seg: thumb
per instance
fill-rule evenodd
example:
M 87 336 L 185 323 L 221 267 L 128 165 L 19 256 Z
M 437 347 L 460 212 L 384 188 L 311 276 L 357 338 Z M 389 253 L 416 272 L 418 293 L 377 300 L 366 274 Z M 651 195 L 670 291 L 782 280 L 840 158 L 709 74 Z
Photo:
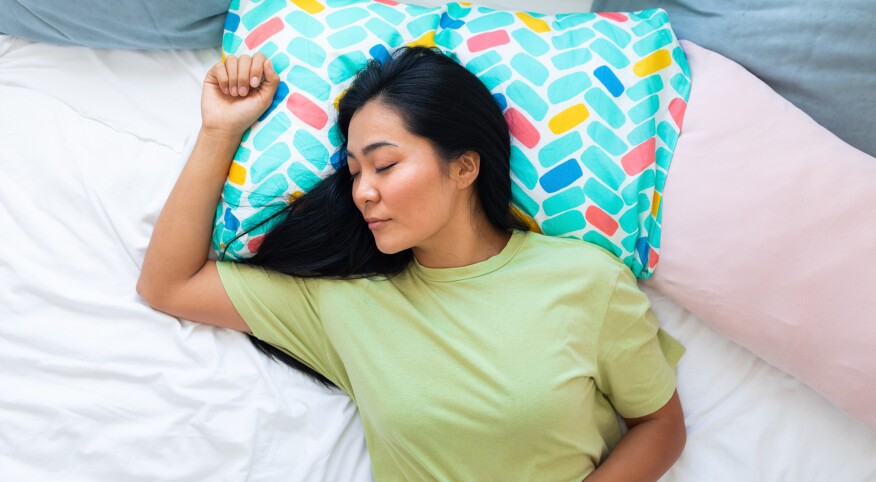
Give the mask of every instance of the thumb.
M 280 82 L 280 78 L 277 72 L 275 71 L 273 63 L 270 59 L 265 61 L 264 68 L 264 75 L 265 79 L 264 83 L 270 89 L 272 93 L 276 90 Z
M 261 102 L 265 102 L 266 105 L 271 103 L 280 83 L 280 78 L 274 69 L 273 64 L 270 60 L 266 60 L 264 66 L 263 74 L 265 79 L 261 84 L 258 90 L 258 97 Z

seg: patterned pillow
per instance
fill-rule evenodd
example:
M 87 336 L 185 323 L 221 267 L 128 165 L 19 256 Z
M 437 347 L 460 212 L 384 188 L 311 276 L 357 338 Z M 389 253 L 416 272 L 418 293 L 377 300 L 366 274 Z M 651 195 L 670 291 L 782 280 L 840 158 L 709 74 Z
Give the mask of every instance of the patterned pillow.
M 579 238 L 609 249 L 642 278 L 649 277 L 658 260 L 661 194 L 691 88 L 686 60 L 663 10 L 655 9 L 632 13 L 585 13 L 548 15 L 500 10 L 456 2 L 440 7 L 410 6 L 387 0 L 234 0 L 230 6 L 223 45 L 224 54 L 262 53 L 271 58 L 283 81 L 271 107 L 245 135 L 231 167 L 216 218 L 213 247 L 232 258 L 245 258 L 256 248 L 267 225 L 238 237 L 337 168 L 342 161 L 337 149 L 342 142 L 335 121 L 337 99 L 368 59 L 385 59 L 393 49 L 406 45 L 435 45 L 458 60 L 486 84 L 505 113 L 512 132 L 512 180 L 514 206 L 528 217 L 532 225 L 547 234 Z

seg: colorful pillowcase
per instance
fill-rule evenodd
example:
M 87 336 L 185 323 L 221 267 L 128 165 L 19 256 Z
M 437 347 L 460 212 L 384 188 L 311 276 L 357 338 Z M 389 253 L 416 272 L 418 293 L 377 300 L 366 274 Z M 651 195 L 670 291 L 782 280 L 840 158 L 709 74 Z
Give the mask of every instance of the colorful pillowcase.
M 231 168 L 215 220 L 214 248 L 232 258 L 247 258 L 256 248 L 267 225 L 239 238 L 293 198 L 308 190 L 343 162 L 337 148 L 343 143 L 335 123 L 335 104 L 358 70 L 371 59 L 386 59 L 394 49 L 406 45 L 438 46 L 485 82 L 506 115 L 512 134 L 512 181 L 514 206 L 545 234 L 581 238 L 614 252 L 638 277 L 649 278 L 657 262 L 660 243 L 661 194 L 686 107 L 690 84 L 685 57 L 670 27 L 665 11 L 656 9 L 633 13 L 585 13 L 548 15 L 500 10 L 456 2 L 439 7 L 411 6 L 388 0 L 242 0 L 232 2 L 227 18 L 223 49 L 225 54 L 263 53 L 272 60 L 283 80 L 271 107 L 244 137 Z
M 874 130 L 873 109 L 876 104 L 876 81 L 874 77 L 876 62 L 876 2 L 856 0 L 783 0 L 775 3 L 756 0 L 594 0 L 593 10 L 638 10 L 659 7 L 667 11 L 678 36 L 723 55 L 740 64 L 841 139 L 871 156 L 876 156 L 876 137 Z
M 679 303 L 720 333 L 732 339 L 766 361 L 800 379 L 845 412 L 876 431 L 876 354 L 876 305 L 873 301 L 876 272 L 876 214 L 876 159 L 852 147 L 821 126 L 741 66 L 716 53 L 682 40 L 695 81 L 665 193 L 661 262 L 653 277 L 644 283 Z

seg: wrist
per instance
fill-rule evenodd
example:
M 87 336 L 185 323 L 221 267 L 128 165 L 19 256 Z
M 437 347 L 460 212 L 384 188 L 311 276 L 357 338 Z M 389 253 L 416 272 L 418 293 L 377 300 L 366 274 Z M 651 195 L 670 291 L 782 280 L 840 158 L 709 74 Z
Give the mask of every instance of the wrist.
M 197 135 L 190 160 L 195 157 L 201 162 L 207 162 L 212 165 L 223 166 L 222 169 L 226 170 L 226 174 L 240 145 L 242 134 L 231 131 L 219 129 L 213 129 L 202 126 Z M 198 157 L 193 155 L 198 153 Z
M 232 129 L 219 128 L 202 125 L 199 132 L 199 137 L 200 137 L 211 142 L 216 142 L 226 144 L 239 144 L 243 135 L 243 131 L 239 131 Z

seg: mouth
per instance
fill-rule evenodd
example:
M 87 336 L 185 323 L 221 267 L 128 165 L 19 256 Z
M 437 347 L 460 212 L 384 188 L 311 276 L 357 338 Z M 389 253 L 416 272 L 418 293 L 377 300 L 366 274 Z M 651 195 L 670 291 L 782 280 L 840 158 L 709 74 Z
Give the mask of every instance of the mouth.
M 366 222 L 370 230 L 378 229 L 386 225 L 391 219 L 371 218 L 366 218 Z

